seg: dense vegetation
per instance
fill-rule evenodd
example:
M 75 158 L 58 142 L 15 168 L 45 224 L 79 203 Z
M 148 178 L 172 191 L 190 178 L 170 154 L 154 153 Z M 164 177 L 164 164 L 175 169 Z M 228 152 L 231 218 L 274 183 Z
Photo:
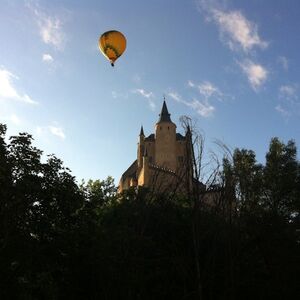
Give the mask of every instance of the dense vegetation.
M 41 161 L 42 151 L 32 146 L 32 137 L 25 133 L 10 138 L 9 143 L 5 142 L 6 127 L 0 124 L 0 299 L 293 299 L 300 294 L 299 276 L 300 272 L 300 164 L 296 156 L 296 146 L 292 140 L 285 144 L 275 138 L 271 140 L 265 165 L 257 164 L 254 151 L 235 149 L 231 159 L 224 159 L 222 171 L 218 176 L 220 201 L 218 205 L 208 208 L 201 204 L 201 197 L 186 197 L 164 194 L 156 195 L 145 190 L 136 191 L 130 190 L 118 196 L 112 179 L 91 181 L 78 185 L 68 169 L 64 167 L 62 161 L 51 154 L 45 163 Z

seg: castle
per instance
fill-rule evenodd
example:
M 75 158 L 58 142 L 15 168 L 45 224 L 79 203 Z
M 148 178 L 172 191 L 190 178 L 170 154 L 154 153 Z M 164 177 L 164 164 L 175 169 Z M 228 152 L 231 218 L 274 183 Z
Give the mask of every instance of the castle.
M 121 192 L 132 187 L 145 187 L 162 192 L 166 190 L 182 190 L 184 185 L 189 183 L 189 181 L 192 177 L 189 166 L 190 166 L 191 134 L 189 126 L 184 136 L 176 131 L 176 126 L 171 120 L 166 103 L 164 100 L 158 122 L 155 125 L 155 133 L 145 137 L 143 127 L 141 127 L 137 151 L 137 158 L 122 175 L 119 184 L 118 191 Z

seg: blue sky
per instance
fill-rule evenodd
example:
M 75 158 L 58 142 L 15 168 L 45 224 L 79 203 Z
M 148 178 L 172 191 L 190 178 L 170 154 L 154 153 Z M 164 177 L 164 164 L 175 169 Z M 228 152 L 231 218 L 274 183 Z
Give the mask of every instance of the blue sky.
M 94 1 L 28 1 L 0 0 L 0 122 L 8 124 L 8 135 L 26 131 L 34 136 L 36 145 L 47 154 L 54 153 L 65 162 L 79 181 L 83 178 L 103 179 L 111 175 L 118 181 L 120 176 L 136 157 L 137 137 L 142 123 L 146 134 L 152 133 L 165 95 L 172 120 L 176 123 L 181 115 L 187 115 L 197 122 L 199 128 L 205 133 L 206 152 L 217 151 L 214 141 L 219 139 L 230 147 L 244 147 L 256 151 L 258 162 L 263 162 L 271 137 L 278 136 L 284 143 L 293 138 L 299 147 L 300 133 L 300 33 L 300 2 L 296 0 L 213 1 L 136 0 Z M 127 50 L 113 68 L 98 50 L 98 38 L 104 32 L 112 29 L 122 31 L 127 39 Z

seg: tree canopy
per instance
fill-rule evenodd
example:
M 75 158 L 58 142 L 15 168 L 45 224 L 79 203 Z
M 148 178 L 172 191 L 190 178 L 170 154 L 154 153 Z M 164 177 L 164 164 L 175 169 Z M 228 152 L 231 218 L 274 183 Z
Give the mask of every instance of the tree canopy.
M 215 193 L 220 200 L 213 205 L 193 205 L 198 201 L 204 201 L 204 194 L 192 199 L 175 193 L 165 194 L 156 194 L 144 189 L 130 189 L 118 195 L 113 178 L 78 183 L 71 173 L 55 155 L 48 155 L 44 163 L 41 159 L 43 152 L 33 146 L 33 137 L 25 132 L 9 138 L 9 142 L 5 143 L 6 127 L 0 123 L 0 299 L 255 299 L 291 299 L 300 293 L 299 275 L 300 269 L 300 164 L 297 158 L 297 149 L 294 141 L 282 142 L 276 137 L 271 140 L 264 164 L 258 163 L 254 151 L 245 149 L 236 149 L 230 158 L 224 158 L 222 168 L 218 175 Z

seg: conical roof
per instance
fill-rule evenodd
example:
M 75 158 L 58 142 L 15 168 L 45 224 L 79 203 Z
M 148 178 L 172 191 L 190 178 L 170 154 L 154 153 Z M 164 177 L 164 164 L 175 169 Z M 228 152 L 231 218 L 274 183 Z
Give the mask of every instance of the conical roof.
M 144 136 L 144 133 L 143 126 L 141 126 L 140 135 L 140 136 Z
M 165 100 L 164 100 L 161 112 L 159 115 L 159 119 L 158 123 L 163 122 L 172 122 L 170 118 L 170 114 L 169 114 Z

